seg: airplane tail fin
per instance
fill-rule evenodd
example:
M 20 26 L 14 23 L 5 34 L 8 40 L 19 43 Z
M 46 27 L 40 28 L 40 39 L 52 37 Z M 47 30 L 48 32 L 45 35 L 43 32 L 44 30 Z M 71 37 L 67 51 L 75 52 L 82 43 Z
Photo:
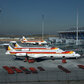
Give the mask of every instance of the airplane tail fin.
M 16 46 L 16 48 L 20 48 L 21 46 L 15 41 L 10 41 L 10 43 L 12 43 L 15 49 Z
M 5 48 L 6 50 L 6 54 L 10 54 L 10 51 L 17 51 L 15 50 L 8 44 L 2 44 Z
M 20 38 L 20 40 L 22 43 L 27 41 L 27 39 L 23 36 L 21 40 Z

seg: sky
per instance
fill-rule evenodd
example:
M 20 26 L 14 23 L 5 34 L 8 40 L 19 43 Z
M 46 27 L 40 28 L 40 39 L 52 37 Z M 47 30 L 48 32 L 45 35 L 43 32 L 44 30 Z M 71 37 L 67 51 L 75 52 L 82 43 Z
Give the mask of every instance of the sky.
M 0 34 L 11 34 L 9 35 L 14 34 L 12 35 L 17 34 L 22 34 L 20 35 L 29 34 L 29 35 L 36 34 L 41 34 L 42 30 L 42 15 L 44 15 L 44 34 L 54 34 L 59 31 L 66 30 L 72 27 L 76 27 L 76 23 L 77 11 L 78 10 L 79 23 L 79 27 L 84 27 L 84 0 L 0 0 Z

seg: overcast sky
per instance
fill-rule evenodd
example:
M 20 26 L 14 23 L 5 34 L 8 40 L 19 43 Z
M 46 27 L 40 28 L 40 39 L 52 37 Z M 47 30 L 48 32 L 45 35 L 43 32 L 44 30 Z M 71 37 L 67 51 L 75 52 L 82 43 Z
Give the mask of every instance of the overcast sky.
M 82 27 L 84 26 L 84 0 L 0 0 L 0 11 L 1 9 L 0 16 L 0 34 L 8 33 L 9 34 L 22 34 L 22 35 L 26 33 L 27 34 L 31 35 L 32 34 L 41 34 L 42 26 L 42 14 L 44 14 L 45 31 L 44 33 L 51 34 L 61 30 L 70 29 L 68 28 L 75 27 L 76 25 L 76 18 L 77 10 L 78 8 L 79 16 L 79 26 Z

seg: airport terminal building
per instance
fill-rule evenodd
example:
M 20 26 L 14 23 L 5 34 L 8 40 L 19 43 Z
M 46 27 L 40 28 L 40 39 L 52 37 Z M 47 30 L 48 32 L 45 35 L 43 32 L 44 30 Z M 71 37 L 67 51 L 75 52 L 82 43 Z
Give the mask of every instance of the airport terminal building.
M 74 30 L 61 31 L 58 32 L 60 38 L 71 39 L 76 39 L 77 32 L 75 28 L 75 30 L 73 29 Z M 84 28 L 80 29 L 79 27 L 78 34 L 78 39 L 84 39 Z
M 77 32 L 76 28 L 70 28 L 69 30 L 59 31 L 58 34 L 58 39 L 57 37 L 53 39 L 54 38 L 50 38 L 52 39 L 57 43 L 67 43 L 65 44 L 70 43 L 76 43 L 77 33 Z M 78 37 L 79 43 L 84 43 L 84 27 L 82 27 L 78 29 Z
M 77 32 L 76 28 L 71 28 L 68 30 L 64 31 L 60 31 L 58 32 L 59 36 L 59 38 L 67 40 L 66 41 L 66 43 L 70 42 L 75 43 L 76 41 L 77 36 Z M 78 39 L 81 44 L 84 40 L 84 27 L 82 27 L 78 29 Z

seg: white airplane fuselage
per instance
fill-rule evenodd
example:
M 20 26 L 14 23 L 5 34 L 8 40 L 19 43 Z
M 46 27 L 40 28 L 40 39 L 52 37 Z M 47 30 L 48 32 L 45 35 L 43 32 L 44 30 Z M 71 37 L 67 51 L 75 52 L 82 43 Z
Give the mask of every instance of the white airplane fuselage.
M 22 57 L 27 56 L 28 56 L 32 58 L 36 58 L 45 57 L 50 58 L 51 57 L 58 58 L 62 58 L 64 56 L 67 58 L 77 58 L 81 56 L 73 51 L 66 51 L 62 52 L 48 51 L 9 51 L 5 53 L 8 54 L 9 54 L 17 56 L 24 56 Z
M 22 43 L 26 43 L 33 44 L 39 44 L 39 45 L 43 44 L 47 44 L 47 41 L 42 40 L 38 41 L 34 40 L 35 41 L 29 41 L 23 36 L 21 40 Z
M 23 43 L 33 44 L 37 44 L 38 42 L 39 45 L 43 44 L 47 44 L 47 42 L 45 41 L 20 41 Z

